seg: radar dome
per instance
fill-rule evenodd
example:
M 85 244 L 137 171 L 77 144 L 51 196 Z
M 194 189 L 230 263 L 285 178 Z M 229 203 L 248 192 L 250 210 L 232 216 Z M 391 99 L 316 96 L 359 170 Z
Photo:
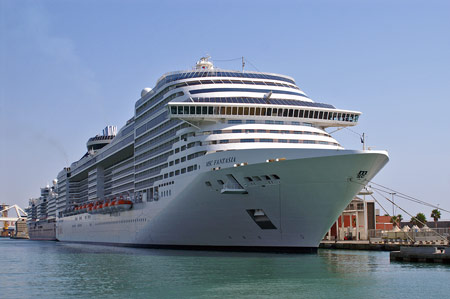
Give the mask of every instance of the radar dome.
M 153 89 L 150 88 L 144 88 L 141 92 L 141 98 L 145 96 L 145 95 Z
M 52 181 L 54 186 L 56 186 L 58 181 L 59 180 L 55 179 Z

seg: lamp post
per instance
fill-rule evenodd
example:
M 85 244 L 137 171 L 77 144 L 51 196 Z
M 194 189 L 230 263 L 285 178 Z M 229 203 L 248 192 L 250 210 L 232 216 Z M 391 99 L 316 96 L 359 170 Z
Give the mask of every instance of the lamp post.
M 394 211 L 395 207 L 394 200 L 394 195 L 396 194 L 394 191 L 392 194 L 391 192 L 392 202 L 392 207 L 393 213 L 392 211 L 392 216 L 395 216 L 395 209 Z

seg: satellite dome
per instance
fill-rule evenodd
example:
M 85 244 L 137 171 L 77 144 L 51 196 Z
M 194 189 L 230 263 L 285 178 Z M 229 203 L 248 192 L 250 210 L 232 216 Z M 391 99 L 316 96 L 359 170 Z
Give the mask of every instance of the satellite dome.
M 148 88 L 144 88 L 141 92 L 141 98 L 145 96 L 146 94 L 152 90 L 153 89 L 146 87 Z

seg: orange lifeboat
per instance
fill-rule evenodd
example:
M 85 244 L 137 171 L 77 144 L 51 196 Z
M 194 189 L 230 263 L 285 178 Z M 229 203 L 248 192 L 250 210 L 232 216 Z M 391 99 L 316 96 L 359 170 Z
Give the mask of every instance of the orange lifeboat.
M 112 198 L 114 199 L 109 203 L 109 206 L 110 212 L 116 212 L 117 210 L 116 205 L 117 201 L 116 198 Z
M 93 203 L 89 203 L 88 205 L 87 203 L 87 212 L 91 214 L 92 212 L 93 214 L 93 208 L 94 204 Z
M 84 204 L 81 209 L 81 213 L 86 213 L 87 211 L 87 204 Z
M 133 203 L 129 200 L 119 199 L 116 203 L 115 205 L 117 210 L 119 211 L 123 211 L 131 209 Z
M 110 206 L 109 208 L 110 203 L 106 202 L 105 202 L 102 207 L 102 213 L 109 213 L 110 211 Z
M 94 214 L 99 213 L 100 209 L 99 211 L 100 203 L 98 202 L 96 202 L 93 207 L 92 212 Z

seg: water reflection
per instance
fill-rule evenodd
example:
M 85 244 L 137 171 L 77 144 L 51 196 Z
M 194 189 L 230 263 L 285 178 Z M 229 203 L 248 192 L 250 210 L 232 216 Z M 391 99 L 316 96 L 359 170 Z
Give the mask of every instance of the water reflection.
M 49 242 L 25 241 L 0 241 L 5 260 L 0 275 L 1 298 L 16 297 L 20 295 L 31 297 L 106 297 L 111 298 L 138 297 L 201 297 L 205 298 L 224 297 L 269 297 L 301 297 L 326 298 L 346 295 L 351 297 L 364 296 L 391 297 L 392 293 L 390 286 L 394 284 L 405 289 L 401 294 L 414 298 L 416 294 L 427 288 L 437 288 L 433 294 L 443 295 L 450 290 L 447 284 L 442 283 L 442 279 L 450 279 L 450 267 L 425 264 L 408 264 L 390 263 L 388 252 L 332 250 L 319 250 L 318 254 L 278 254 L 165 250 L 117 247 Z M 426 277 L 426 285 L 423 287 L 423 277 Z

